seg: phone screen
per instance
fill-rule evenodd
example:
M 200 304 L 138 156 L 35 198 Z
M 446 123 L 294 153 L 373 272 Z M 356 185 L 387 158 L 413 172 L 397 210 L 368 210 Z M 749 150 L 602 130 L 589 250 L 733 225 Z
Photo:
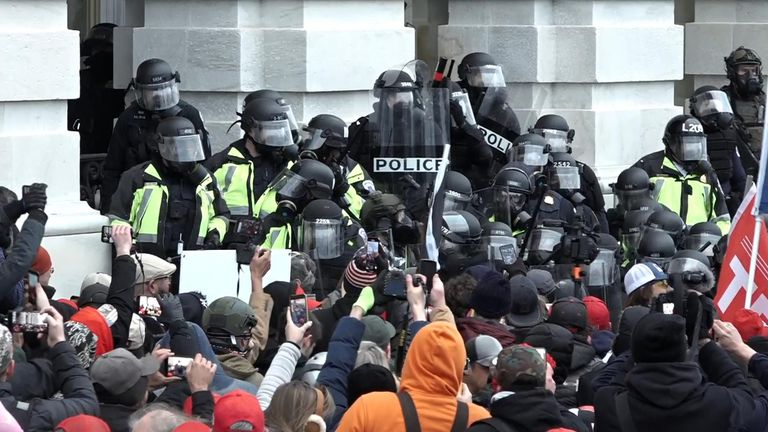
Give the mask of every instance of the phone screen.
M 186 375 L 186 371 L 193 358 L 183 357 L 171 356 L 167 359 L 166 374 L 167 377 L 183 377 Z
M 367 254 L 370 256 L 375 256 L 378 254 L 379 250 L 379 242 L 374 240 L 368 240 L 367 243 Z
M 427 290 L 431 290 L 432 280 L 434 276 L 437 271 L 437 265 L 435 261 L 429 260 L 420 260 L 419 264 L 418 273 L 422 275 L 426 278 Z
M 304 325 L 307 321 L 308 317 L 307 299 L 307 295 L 294 295 L 290 299 L 291 316 L 295 325 L 300 326 Z
M 406 287 L 404 275 L 401 272 L 390 271 L 386 274 L 385 278 L 384 295 L 401 299 L 406 299 Z
M 148 316 L 159 317 L 162 311 L 158 301 L 155 297 L 147 296 L 139 296 L 139 307 L 138 314 L 144 316 Z

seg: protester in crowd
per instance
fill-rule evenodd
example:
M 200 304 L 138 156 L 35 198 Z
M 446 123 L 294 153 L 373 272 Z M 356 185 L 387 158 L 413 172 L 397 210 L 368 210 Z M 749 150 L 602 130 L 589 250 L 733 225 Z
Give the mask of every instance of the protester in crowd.
M 628 297 L 625 304 L 625 308 L 632 306 L 650 306 L 655 298 L 672 290 L 667 283 L 669 277 L 658 265 L 652 262 L 642 262 L 635 265 L 628 270 L 624 278 L 624 288 Z
M 504 346 L 509 346 L 516 341 L 506 325 L 501 322 L 502 318 L 510 313 L 512 306 L 511 287 L 509 281 L 496 271 L 490 270 L 479 279 L 476 287 L 472 292 L 470 299 L 470 305 L 473 315 L 465 318 L 458 318 L 456 324 L 462 337 L 465 341 L 473 338 L 481 334 L 489 335 L 495 338 Z
M 467 366 L 464 371 L 464 382 L 473 396 L 473 402 L 481 406 L 488 406 L 490 399 L 490 395 L 487 391 L 491 371 L 490 370 L 493 360 L 497 357 L 502 349 L 501 344 L 495 338 L 485 335 L 480 335 L 466 342 L 465 346 L 468 358 Z

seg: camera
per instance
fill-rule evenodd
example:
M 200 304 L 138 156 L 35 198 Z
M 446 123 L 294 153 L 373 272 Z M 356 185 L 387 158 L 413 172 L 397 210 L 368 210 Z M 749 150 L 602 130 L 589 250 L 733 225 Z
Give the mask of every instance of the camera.
M 699 340 L 711 337 L 711 331 L 716 313 L 712 299 L 696 291 L 684 288 L 682 275 L 678 274 L 670 275 L 673 291 L 661 295 L 657 297 L 651 307 L 652 312 L 668 314 L 676 314 L 684 318 L 686 322 L 686 333 L 690 347 Z
M 14 311 L 16 312 L 11 312 L 10 325 L 12 331 L 18 333 L 42 333 L 47 332 L 48 326 L 47 322 L 45 320 L 47 314 L 35 312 L 30 312 Z

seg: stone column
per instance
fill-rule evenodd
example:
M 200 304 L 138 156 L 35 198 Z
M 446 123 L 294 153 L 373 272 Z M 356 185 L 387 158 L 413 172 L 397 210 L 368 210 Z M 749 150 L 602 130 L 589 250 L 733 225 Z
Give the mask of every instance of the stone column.
M 725 73 L 724 58 L 728 56 L 732 50 L 742 45 L 756 50 L 763 59 L 764 63 L 768 62 L 768 2 L 761 0 L 694 0 L 695 21 L 685 25 L 685 74 L 693 76 L 694 89 L 704 85 L 714 85 L 719 87 L 728 83 Z
M 514 96 L 515 106 L 522 128 L 531 127 L 540 114 L 554 113 L 562 115 L 576 131 L 573 156 L 594 168 L 604 187 L 615 179 L 618 173 L 646 154 L 663 148 L 661 140 L 667 120 L 682 111 L 674 105 L 674 81 L 683 77 L 683 27 L 674 25 L 674 0 L 449 0 L 449 24 L 439 28 L 439 54 L 460 61 L 465 54 L 476 51 L 487 51 L 502 65 L 506 81 Z
M 0 72 L 0 172 L 0 184 L 11 189 L 21 196 L 22 185 L 38 182 L 48 183 L 48 204 L 46 210 L 49 216 L 43 245 L 49 249 L 56 271 L 50 283 L 58 289 L 57 296 L 65 297 L 78 293 L 84 274 L 93 271 L 108 271 L 110 266 L 108 248 L 99 241 L 101 227 L 107 220 L 79 199 L 79 138 L 76 132 L 67 132 L 67 100 L 79 97 L 79 40 L 77 31 L 67 30 L 67 2 L 63 0 L 28 1 L 24 0 L 0 0 L 0 58 L 4 59 Z
M 146 58 L 161 57 L 181 73 L 182 98 L 196 106 L 202 113 L 208 130 L 212 133 L 215 150 L 222 149 L 241 135 L 238 127 L 226 133 L 247 92 L 265 88 L 280 91 L 293 106 L 297 120 L 306 122 L 319 113 L 333 113 L 350 121 L 370 112 L 368 93 L 378 75 L 391 66 L 414 58 L 414 29 L 404 27 L 404 9 L 402 0 L 354 1 L 302 0 L 144 0 L 144 27 L 124 30 L 130 36 L 116 41 L 116 86 L 126 86 L 137 65 Z M 126 58 L 124 53 L 130 53 L 131 65 L 119 64 L 117 58 Z

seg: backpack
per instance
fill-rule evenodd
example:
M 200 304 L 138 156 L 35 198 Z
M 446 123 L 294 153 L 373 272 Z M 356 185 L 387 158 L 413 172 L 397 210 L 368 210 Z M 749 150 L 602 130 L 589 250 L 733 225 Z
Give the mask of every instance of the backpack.
M 491 427 L 498 432 L 518 432 L 518 430 L 514 428 L 502 420 L 498 418 L 491 417 L 487 419 L 477 421 L 470 426 L 473 426 L 483 424 Z M 564 428 L 559 428 L 549 429 L 548 432 L 574 432 L 570 429 Z

